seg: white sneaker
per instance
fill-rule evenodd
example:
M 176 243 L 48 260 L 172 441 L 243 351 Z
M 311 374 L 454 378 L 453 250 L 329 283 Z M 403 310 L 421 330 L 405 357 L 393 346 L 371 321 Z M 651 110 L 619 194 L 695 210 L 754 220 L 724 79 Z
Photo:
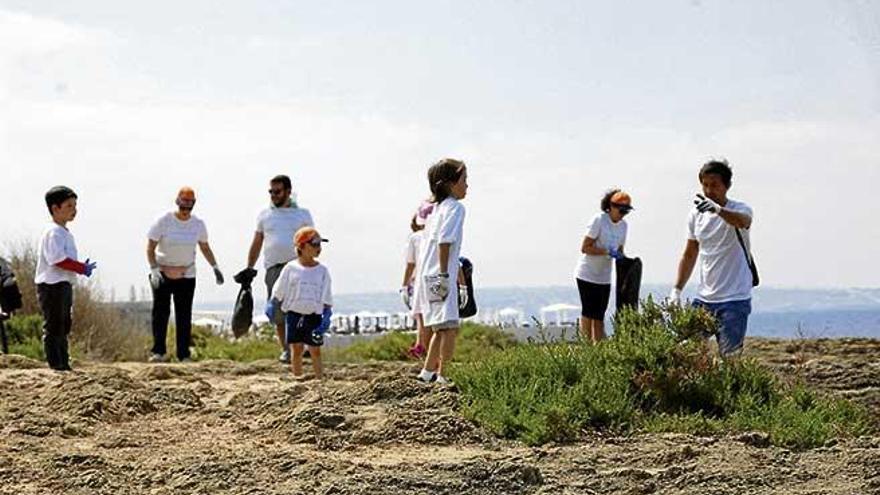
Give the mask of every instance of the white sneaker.
M 452 385 L 453 383 L 451 380 L 438 374 L 436 377 L 436 383 L 439 384 L 448 385 Z
M 290 364 L 291 359 L 290 352 L 289 350 L 284 350 L 280 355 L 278 359 L 279 361 L 280 362 L 286 364 Z
M 180 360 L 180 363 L 191 363 L 193 362 L 191 358 L 187 357 Z
M 147 362 L 154 363 L 162 363 L 166 362 L 166 358 L 163 354 L 152 353 L 149 358 Z
M 425 383 L 432 383 L 436 381 L 438 376 L 436 372 L 432 372 L 425 369 L 422 369 L 420 373 L 417 375 L 417 379 Z

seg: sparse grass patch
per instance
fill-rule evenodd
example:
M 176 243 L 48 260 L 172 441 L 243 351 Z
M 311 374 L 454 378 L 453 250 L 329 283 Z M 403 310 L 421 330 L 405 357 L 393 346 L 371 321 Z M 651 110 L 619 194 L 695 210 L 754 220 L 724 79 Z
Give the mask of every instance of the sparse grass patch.
M 640 430 L 711 434 L 725 431 L 740 432 L 756 430 L 766 432 L 773 443 L 794 448 L 806 448 L 821 445 L 834 437 L 858 435 L 870 429 L 866 411 L 844 400 L 823 397 L 801 385 L 780 382 L 770 371 L 751 360 L 719 361 L 709 353 L 703 336 L 716 332 L 716 323 L 705 310 L 661 305 L 648 300 L 639 311 L 627 310 L 616 318 L 614 338 L 594 345 L 584 342 L 520 346 L 489 355 L 484 359 L 459 365 L 452 372 L 462 394 L 465 414 L 499 435 L 533 444 L 576 439 L 585 428 L 607 429 L 622 432 Z
M 192 359 L 199 360 L 220 359 L 241 362 L 250 362 L 263 359 L 276 359 L 280 351 L 280 346 L 275 338 L 273 329 L 271 337 L 264 335 L 254 335 L 249 332 L 247 336 L 234 340 L 216 335 L 206 328 L 194 326 L 192 330 Z M 174 329 L 170 328 L 168 338 L 170 355 L 174 355 Z
M 333 359 L 345 361 L 403 361 L 411 359 L 408 355 L 408 349 L 415 343 L 415 335 L 411 333 L 397 332 L 389 332 L 379 337 L 356 342 L 343 349 L 335 350 L 331 353 Z M 462 327 L 458 336 L 456 349 L 453 360 L 457 362 L 469 362 L 478 360 L 494 352 L 514 347 L 517 343 L 514 337 L 500 329 L 494 327 L 466 322 Z

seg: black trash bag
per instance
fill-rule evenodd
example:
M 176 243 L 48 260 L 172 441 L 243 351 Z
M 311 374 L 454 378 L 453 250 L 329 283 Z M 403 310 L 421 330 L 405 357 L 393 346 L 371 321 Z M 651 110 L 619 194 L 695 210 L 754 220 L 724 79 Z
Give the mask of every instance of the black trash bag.
M 467 303 L 463 308 L 460 305 L 459 314 L 459 318 L 468 318 L 476 315 L 478 310 L 474 295 L 473 276 L 473 265 L 470 260 L 464 257 L 459 258 L 467 289 L 466 291 L 468 296 Z
M 642 263 L 640 258 L 628 258 L 624 257 L 616 260 L 616 307 L 618 312 L 627 307 L 638 308 L 640 295 L 640 289 L 642 273 Z
M 246 334 L 249 330 L 252 324 L 254 303 L 251 284 L 257 274 L 256 270 L 252 268 L 247 268 L 234 276 L 234 281 L 240 284 L 241 286 L 235 302 L 232 320 L 232 330 L 235 337 L 238 338 Z

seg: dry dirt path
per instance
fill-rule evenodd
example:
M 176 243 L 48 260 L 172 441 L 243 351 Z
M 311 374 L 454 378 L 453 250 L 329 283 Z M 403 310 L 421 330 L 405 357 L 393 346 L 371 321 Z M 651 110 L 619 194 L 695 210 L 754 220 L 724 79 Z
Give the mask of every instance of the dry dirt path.
M 217 361 L 184 365 L 111 364 L 83 363 L 73 373 L 61 374 L 44 369 L 41 363 L 13 356 L 0 356 L 0 494 L 219 494 L 573 494 L 880 494 L 880 437 L 866 437 L 803 452 L 763 446 L 761 436 L 702 438 L 684 435 L 588 436 L 576 445 L 534 448 L 495 439 L 457 414 L 455 389 L 417 384 L 411 377 L 416 368 L 408 364 L 330 365 L 329 380 L 298 382 L 271 361 L 243 364 Z M 788 377 L 797 374 L 829 392 L 846 395 L 878 411 L 880 407 L 880 342 L 868 340 L 790 342 L 751 340 L 748 351 Z

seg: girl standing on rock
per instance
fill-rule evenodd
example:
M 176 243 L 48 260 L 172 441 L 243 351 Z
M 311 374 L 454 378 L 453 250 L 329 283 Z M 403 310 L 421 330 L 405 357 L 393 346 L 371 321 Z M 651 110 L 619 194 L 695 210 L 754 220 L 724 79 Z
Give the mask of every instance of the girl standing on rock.
M 466 165 L 461 161 L 448 158 L 435 163 L 428 171 L 428 177 L 434 210 L 427 220 L 420 253 L 414 291 L 415 295 L 415 306 L 423 311 L 424 324 L 432 333 L 424 366 L 418 376 L 419 380 L 427 382 L 449 383 L 442 374 L 444 365 L 452 358 L 460 325 L 459 310 L 459 294 L 465 286 L 459 260 L 463 236 L 465 208 L 460 201 L 466 197 L 468 187 Z M 452 274 L 456 276 L 458 291 L 454 291 L 451 279 Z

